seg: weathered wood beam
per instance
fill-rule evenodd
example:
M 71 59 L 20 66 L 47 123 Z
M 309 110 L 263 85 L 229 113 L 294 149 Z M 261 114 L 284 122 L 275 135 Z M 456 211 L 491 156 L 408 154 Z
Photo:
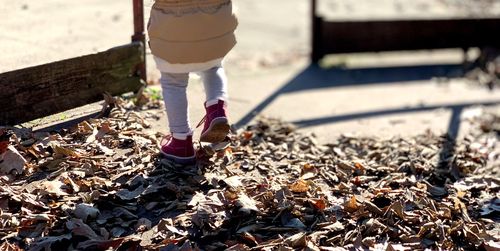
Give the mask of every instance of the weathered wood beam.
M 144 60 L 142 43 L 134 43 L 117 47 L 104 52 L 61 61 L 0 74 L 0 125 L 14 125 L 60 112 L 101 100 L 105 92 L 116 95 L 139 90 L 143 84 L 135 70 Z
M 313 46 L 313 51 L 321 55 L 315 55 L 313 61 L 317 61 L 321 57 L 327 54 L 363 52 L 397 51 L 454 48 L 487 47 L 500 47 L 500 18 L 480 18 L 478 19 L 469 18 L 465 19 L 443 19 L 421 20 L 398 20 L 346 21 L 320 21 L 315 32 L 319 33 L 314 35 L 318 41 Z

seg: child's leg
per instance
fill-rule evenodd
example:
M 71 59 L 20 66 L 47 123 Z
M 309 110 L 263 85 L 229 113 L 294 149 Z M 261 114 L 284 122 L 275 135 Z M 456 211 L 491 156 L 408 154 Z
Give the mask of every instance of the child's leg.
M 226 106 L 228 97 L 227 90 L 227 79 L 223 68 L 219 66 L 220 67 L 215 67 L 200 73 L 205 87 L 206 97 L 206 101 L 205 105 L 206 113 L 204 121 L 204 127 L 200 137 L 200 141 L 214 143 L 222 142 L 226 137 L 230 129 L 230 128 L 226 114 Z
M 207 106 L 217 104 L 218 100 L 222 100 L 227 102 L 228 96 L 227 78 L 224 70 L 222 66 L 218 66 L 205 71 L 199 73 L 202 78 L 206 95 Z
M 190 134 L 191 130 L 189 123 L 189 117 L 187 95 L 187 87 L 189 79 L 189 73 L 163 73 L 162 71 L 160 81 L 168 119 L 170 131 L 175 135 Z

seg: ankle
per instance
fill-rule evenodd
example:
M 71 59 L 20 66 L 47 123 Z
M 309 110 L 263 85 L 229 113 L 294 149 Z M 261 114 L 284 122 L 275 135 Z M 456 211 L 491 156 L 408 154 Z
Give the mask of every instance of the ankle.
M 205 102 L 205 106 L 206 108 L 211 107 L 215 105 L 223 105 L 221 106 L 225 107 L 227 106 L 227 102 L 226 100 L 221 98 L 222 99 L 216 99 L 208 100 Z
M 187 140 L 191 138 L 192 138 L 193 132 L 194 131 L 189 131 L 191 132 L 181 133 L 171 133 L 171 134 L 174 139 L 181 140 Z

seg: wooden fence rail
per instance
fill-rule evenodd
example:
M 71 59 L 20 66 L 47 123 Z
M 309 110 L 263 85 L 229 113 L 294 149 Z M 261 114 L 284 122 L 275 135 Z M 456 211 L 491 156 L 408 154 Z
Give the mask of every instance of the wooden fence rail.
M 103 99 L 103 93 L 107 92 L 112 95 L 116 95 L 139 90 L 144 83 L 137 73 L 137 66 L 144 62 L 144 45 L 140 41 L 122 46 L 113 48 L 104 52 L 65 60 L 0 74 L 0 126 L 14 125 L 88 104 Z

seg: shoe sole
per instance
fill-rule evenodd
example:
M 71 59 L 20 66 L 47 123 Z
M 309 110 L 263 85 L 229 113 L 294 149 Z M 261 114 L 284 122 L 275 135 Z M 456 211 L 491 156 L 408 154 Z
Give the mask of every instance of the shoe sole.
M 191 157 L 180 157 L 173 155 L 167 154 L 162 151 L 161 150 L 161 155 L 165 158 L 174 162 L 178 164 L 187 165 L 195 164 L 196 162 L 196 157 L 195 155 Z
M 221 117 L 222 118 L 217 118 L 213 119 L 209 127 L 200 137 L 200 141 L 205 142 L 213 143 L 217 143 L 221 142 L 225 139 L 228 134 L 230 130 L 230 127 L 227 118 Z

